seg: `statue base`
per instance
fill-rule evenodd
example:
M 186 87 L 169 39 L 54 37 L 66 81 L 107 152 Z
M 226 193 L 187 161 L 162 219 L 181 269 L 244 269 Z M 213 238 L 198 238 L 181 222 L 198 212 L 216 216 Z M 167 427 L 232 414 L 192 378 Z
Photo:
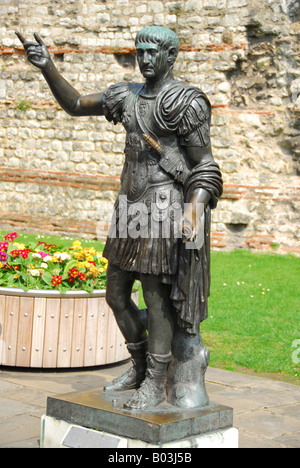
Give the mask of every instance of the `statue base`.
M 185 410 L 177 408 L 165 402 L 150 411 L 127 410 L 123 408 L 123 403 L 129 399 L 133 391 L 103 393 L 102 389 L 97 388 L 48 397 L 46 414 L 42 419 L 41 448 L 75 447 L 96 448 L 195 448 L 199 447 L 216 448 L 238 448 L 238 430 L 232 427 L 233 419 L 233 409 L 229 407 L 212 403 L 207 406 Z

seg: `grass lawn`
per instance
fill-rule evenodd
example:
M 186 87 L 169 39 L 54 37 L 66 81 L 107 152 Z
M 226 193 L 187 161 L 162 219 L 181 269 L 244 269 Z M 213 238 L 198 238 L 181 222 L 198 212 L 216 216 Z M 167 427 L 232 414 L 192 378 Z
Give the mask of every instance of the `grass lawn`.
M 296 384 L 300 384 L 300 288 L 299 284 L 300 272 L 300 259 L 291 255 L 284 256 L 273 254 L 258 254 L 246 251 L 236 251 L 232 252 L 212 252 L 211 267 L 212 272 L 211 293 L 209 300 L 209 318 L 200 325 L 204 343 L 211 353 L 210 366 L 240 372 L 253 373 L 269 378 L 273 378 Z M 51 244 L 70 246 L 76 238 L 60 237 L 41 235 L 38 240 Z M 103 250 L 103 242 L 80 239 L 84 248 L 94 246 L 97 251 Z M 27 242 L 36 239 L 36 235 L 20 234 L 16 242 Z M 0 243 L 8 231 L 0 231 Z
M 254 372 L 263 374 L 267 377 L 272 377 L 299 384 L 300 366 L 300 290 L 299 282 L 300 274 L 300 259 L 293 256 L 281 256 L 274 254 L 258 254 L 246 251 L 236 251 L 232 252 L 212 252 L 211 266 L 212 270 L 211 295 L 209 301 L 209 318 L 200 326 L 205 345 L 211 352 L 210 366 L 241 372 Z M 296 344 L 299 350 L 297 354 Z

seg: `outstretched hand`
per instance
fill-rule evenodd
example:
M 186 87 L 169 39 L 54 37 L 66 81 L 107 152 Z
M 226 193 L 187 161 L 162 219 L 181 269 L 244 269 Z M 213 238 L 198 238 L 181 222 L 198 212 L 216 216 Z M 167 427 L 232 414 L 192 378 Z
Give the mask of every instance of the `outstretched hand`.
M 30 63 L 31 63 L 38 68 L 43 69 L 47 68 L 47 67 L 51 61 L 51 58 L 46 46 L 38 34 L 39 33 L 34 33 L 34 37 L 37 43 L 33 42 L 26 41 L 22 34 L 18 32 L 15 33 L 23 45 L 24 49 L 26 53 L 26 56 Z

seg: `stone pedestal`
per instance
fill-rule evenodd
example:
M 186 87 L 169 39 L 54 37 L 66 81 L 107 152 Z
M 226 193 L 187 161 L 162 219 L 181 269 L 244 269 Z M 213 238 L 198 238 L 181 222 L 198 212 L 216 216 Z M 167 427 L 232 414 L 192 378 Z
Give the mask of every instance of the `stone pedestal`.
M 229 407 L 212 403 L 204 407 L 187 410 L 179 409 L 167 403 L 163 403 L 153 410 L 145 412 L 128 410 L 123 408 L 123 404 L 129 397 L 132 392 L 128 392 L 103 394 L 101 387 L 72 393 L 48 397 L 46 414 L 42 419 L 41 447 L 46 448 L 71 447 L 136 448 L 172 448 L 223 447 L 238 448 L 238 430 L 232 427 L 233 419 L 233 410 Z

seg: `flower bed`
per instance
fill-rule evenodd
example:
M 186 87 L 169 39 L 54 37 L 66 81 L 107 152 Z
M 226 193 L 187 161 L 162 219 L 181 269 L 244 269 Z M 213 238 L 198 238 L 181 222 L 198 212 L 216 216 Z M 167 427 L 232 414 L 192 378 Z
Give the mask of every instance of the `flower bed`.
M 51 290 L 57 290 L 62 294 L 74 290 L 83 290 L 90 293 L 95 289 L 106 289 L 106 278 L 107 260 L 102 256 L 102 252 L 97 252 L 94 247 L 88 248 L 83 248 L 80 241 L 74 241 L 71 247 L 66 247 L 49 244 L 40 241 L 30 242 L 26 245 L 15 241 L 18 237 L 17 233 L 8 233 L 0 244 L 0 286 L 21 288 L 25 292 L 30 289 Z
M 70 249 L 38 242 L 27 245 L 16 243 L 17 233 L 12 233 L 5 236 L 0 245 L 0 365 L 40 368 L 62 368 L 94 366 L 114 363 L 129 358 L 124 339 L 119 330 L 112 312 L 105 301 L 106 272 L 107 262 L 100 252 L 96 252 L 94 248 L 82 248 L 80 241 L 75 241 Z M 138 291 L 133 294 L 133 300 L 138 301 Z

